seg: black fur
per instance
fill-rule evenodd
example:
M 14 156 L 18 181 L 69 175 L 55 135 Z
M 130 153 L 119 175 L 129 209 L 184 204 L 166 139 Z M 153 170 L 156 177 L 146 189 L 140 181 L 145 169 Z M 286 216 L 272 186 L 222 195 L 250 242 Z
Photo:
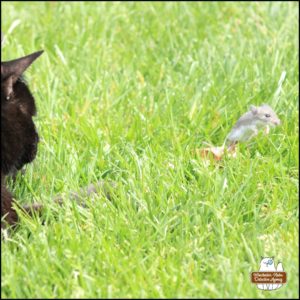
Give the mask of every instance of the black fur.
M 22 76 L 25 70 L 43 53 L 40 51 L 16 60 L 5 62 L 1 62 L 1 219 L 1 227 L 4 227 L 7 222 L 10 226 L 18 222 L 18 217 L 16 212 L 13 207 L 14 200 L 5 183 L 5 179 L 7 175 L 13 175 L 25 165 L 31 162 L 35 159 L 37 153 L 39 137 L 34 124 L 33 118 L 36 114 L 35 100 Z M 75 192 L 71 192 L 67 197 L 74 200 L 79 204 L 85 207 L 84 198 L 88 197 L 95 193 L 98 194 L 101 190 L 110 200 L 110 190 L 116 185 L 110 182 L 107 186 L 104 182 L 99 181 Z M 43 208 L 42 204 L 36 203 L 36 204 L 20 207 L 26 212 L 31 213 L 34 211 L 40 212 Z M 63 196 L 59 196 L 54 199 L 57 204 L 62 204 Z
M 5 183 L 5 177 L 21 169 L 24 165 L 33 161 L 36 156 L 39 138 L 33 121 L 33 117 L 36 113 L 35 100 L 27 85 L 22 78 L 23 73 L 42 52 L 37 52 L 23 58 L 7 62 L 1 62 L 1 217 L 6 223 L 13 224 L 17 222 L 17 215 L 13 207 L 13 199 L 11 194 L 8 190 Z M 5 224 L 1 221 L 1 228 Z

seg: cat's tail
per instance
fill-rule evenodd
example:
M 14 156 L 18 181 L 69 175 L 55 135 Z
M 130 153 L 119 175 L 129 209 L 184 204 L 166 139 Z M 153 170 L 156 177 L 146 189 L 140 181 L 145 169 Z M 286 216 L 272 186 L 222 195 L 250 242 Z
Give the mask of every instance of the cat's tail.
M 104 181 L 99 181 L 89 185 L 83 188 L 76 192 L 73 191 L 68 193 L 56 196 L 53 200 L 55 204 L 62 205 L 67 200 L 75 201 L 79 205 L 83 207 L 87 207 L 87 199 L 93 196 L 98 195 L 104 195 L 108 200 L 112 200 L 112 192 L 116 187 L 116 183 L 111 181 L 108 182 Z M 24 205 L 20 208 L 26 213 L 30 215 L 37 214 L 41 214 L 45 207 L 45 205 L 40 203 L 32 203 L 34 204 Z
M 111 182 L 99 181 L 97 182 L 89 185 L 83 188 L 76 192 L 73 191 L 68 193 L 65 195 L 59 195 L 54 198 L 54 202 L 58 203 L 59 204 L 63 204 L 65 198 L 66 199 L 75 200 L 78 204 L 84 207 L 86 207 L 86 199 L 94 195 L 104 194 L 107 199 L 111 200 L 112 194 L 112 190 L 116 188 L 116 182 Z

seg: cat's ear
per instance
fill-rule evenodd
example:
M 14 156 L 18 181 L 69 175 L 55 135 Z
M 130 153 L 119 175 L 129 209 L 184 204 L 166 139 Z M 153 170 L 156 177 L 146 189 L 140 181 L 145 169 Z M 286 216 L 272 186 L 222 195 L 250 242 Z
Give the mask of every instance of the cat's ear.
M 256 113 L 257 115 L 258 109 L 256 106 L 252 105 L 250 105 L 250 111 L 253 112 L 251 113 L 255 115 Z
M 31 64 L 44 52 L 42 51 L 38 51 L 27 56 L 14 60 L 5 62 L 1 62 L 1 90 L 3 90 L 5 97 L 9 99 L 11 93 L 12 93 L 14 84 Z

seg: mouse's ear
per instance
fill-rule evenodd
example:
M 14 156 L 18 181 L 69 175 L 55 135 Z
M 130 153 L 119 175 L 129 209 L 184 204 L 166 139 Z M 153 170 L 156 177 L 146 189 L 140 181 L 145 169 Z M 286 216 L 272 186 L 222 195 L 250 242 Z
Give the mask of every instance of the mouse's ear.
M 252 105 L 250 105 L 250 110 L 254 115 L 257 114 L 258 110 L 258 108 L 256 106 Z

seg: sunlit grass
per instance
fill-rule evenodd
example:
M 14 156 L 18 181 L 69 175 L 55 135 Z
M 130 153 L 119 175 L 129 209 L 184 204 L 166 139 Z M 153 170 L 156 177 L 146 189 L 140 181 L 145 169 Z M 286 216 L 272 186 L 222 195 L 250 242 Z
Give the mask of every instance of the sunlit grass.
M 173 3 L 26 3 L 1 1 L 2 30 L 6 36 L 1 59 L 8 60 L 42 49 L 46 51 L 28 71 L 27 77 L 37 102 L 38 112 L 36 122 L 41 138 L 37 160 L 27 168 L 25 177 L 19 176 L 15 187 L 11 187 L 16 198 L 23 203 L 38 201 L 48 204 L 44 225 L 37 219 L 22 218 L 21 227 L 2 243 L 2 269 L 1 294 L 3 298 L 126 297 L 175 297 L 296 298 L 298 294 L 298 141 L 298 3 Z M 219 164 L 206 164 L 195 152 L 204 141 L 220 146 L 236 120 L 253 104 L 270 103 L 283 123 L 268 136 L 259 135 L 249 147 L 241 146 L 237 159 L 226 159 Z M 111 202 L 100 195 L 86 210 L 67 201 L 60 209 L 51 200 L 56 194 L 78 189 L 99 179 L 118 183 Z M 258 270 L 261 256 L 275 256 L 275 261 L 281 260 L 288 275 L 288 284 L 277 291 L 261 292 L 249 280 L 250 272 Z M 279 79 L 285 70 L 286 74 L 280 93 L 276 94 Z

